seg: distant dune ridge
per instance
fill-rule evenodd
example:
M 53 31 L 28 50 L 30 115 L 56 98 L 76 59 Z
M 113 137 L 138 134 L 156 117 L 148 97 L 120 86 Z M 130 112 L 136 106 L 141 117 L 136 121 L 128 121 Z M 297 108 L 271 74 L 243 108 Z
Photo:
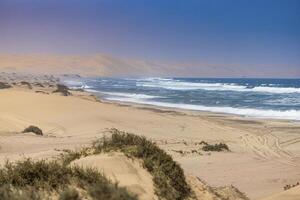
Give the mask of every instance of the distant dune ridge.
M 169 63 L 154 61 L 148 61 L 133 59 L 119 58 L 108 55 L 99 54 L 89 55 L 49 55 L 43 54 L 39 55 L 35 54 L 0 54 L 0 71 L 33 73 L 37 74 L 41 73 L 62 74 L 77 74 L 87 76 L 160 76 L 195 77 L 300 77 L 300 71 L 293 67 L 289 70 L 285 67 L 280 67 L 272 65 L 272 67 L 262 67 L 259 65 L 242 67 L 238 64 L 232 64 L 228 65 L 222 64 L 194 63 L 176 63 L 169 62 Z
M 117 58 L 106 55 L 97 55 L 75 56 L 37 55 L 0 55 L 0 70 L 5 71 L 30 72 L 31 73 L 45 73 L 60 74 L 65 73 L 85 75 L 115 76 L 123 76 L 130 75 L 134 76 L 146 74 L 151 75 L 166 74 L 169 68 L 167 65 L 136 60 L 132 60 L 122 59 Z M 174 66 L 172 68 L 175 72 L 180 73 L 181 69 Z

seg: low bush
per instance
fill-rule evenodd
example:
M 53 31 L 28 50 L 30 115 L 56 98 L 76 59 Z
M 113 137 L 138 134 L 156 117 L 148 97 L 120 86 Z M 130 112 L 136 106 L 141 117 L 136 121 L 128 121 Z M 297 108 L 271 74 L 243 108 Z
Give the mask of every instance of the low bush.
M 31 125 L 31 126 L 28 127 L 23 130 L 23 133 L 26 133 L 31 132 L 36 134 L 37 135 L 43 135 L 43 133 L 41 129 L 36 126 Z
M 53 93 L 60 93 L 64 96 L 69 96 L 72 94 L 69 92 L 69 88 L 66 86 L 61 84 L 57 84 L 57 88 L 54 92 L 53 90 Z
M 219 151 L 217 152 L 224 151 L 229 151 L 229 146 L 228 148 L 227 144 L 223 143 L 215 144 L 208 144 L 206 143 L 202 148 L 203 151 Z
M 0 82 L 0 89 L 7 89 L 12 87 L 7 83 L 1 82 Z

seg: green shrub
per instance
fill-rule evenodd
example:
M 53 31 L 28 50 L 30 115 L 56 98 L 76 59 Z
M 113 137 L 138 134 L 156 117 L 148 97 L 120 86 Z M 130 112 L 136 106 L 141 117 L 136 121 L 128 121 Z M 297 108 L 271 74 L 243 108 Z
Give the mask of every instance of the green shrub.
M 57 88 L 54 92 L 53 90 L 53 93 L 60 93 L 64 96 L 69 96 L 72 94 L 69 92 L 69 88 L 66 86 L 61 84 L 57 84 Z
M 217 152 L 224 151 L 229 151 L 229 146 L 228 148 L 227 144 L 223 143 L 218 143 L 220 144 L 212 144 L 214 145 L 210 144 L 205 144 L 202 148 L 203 151 L 219 151 Z
M 34 133 L 37 135 L 43 135 L 43 133 L 41 129 L 36 126 L 31 125 L 31 126 L 28 127 L 23 130 L 23 133 L 33 132 Z
M 0 82 L 0 89 L 7 89 L 12 87 L 8 84 L 3 82 Z
M 64 165 L 60 162 L 56 161 L 52 161 L 46 162 L 45 160 L 35 161 L 35 162 L 30 159 L 25 159 L 25 160 L 14 163 L 7 162 L 0 170 L 0 200 L 13 199 L 28 200 L 30 199 L 35 200 L 44 199 L 52 193 L 60 193 L 59 198 L 66 200 L 75 200 L 80 199 L 79 193 L 77 196 L 75 191 L 68 188 L 75 186 L 82 189 L 93 199 L 98 199 L 98 195 L 107 197 L 106 200 L 116 200 L 115 194 L 123 194 L 120 196 L 125 196 L 124 200 L 136 200 L 136 197 L 129 194 L 125 188 L 121 188 L 109 181 L 105 176 L 94 169 L 88 168 L 85 169 L 77 166 L 71 167 Z M 95 187 L 108 188 L 103 194 L 99 193 L 98 192 L 96 196 L 94 192 Z

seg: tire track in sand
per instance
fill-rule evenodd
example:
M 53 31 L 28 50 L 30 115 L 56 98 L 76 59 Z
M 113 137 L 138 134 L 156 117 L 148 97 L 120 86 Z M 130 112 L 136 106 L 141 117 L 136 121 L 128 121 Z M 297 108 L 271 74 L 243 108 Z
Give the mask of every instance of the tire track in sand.
M 252 134 L 246 134 L 248 135 L 243 135 L 241 139 L 244 146 L 249 149 L 254 154 L 257 159 L 264 160 L 275 160 L 282 163 L 294 166 L 296 166 L 296 164 L 292 161 L 295 156 L 284 148 L 285 147 L 298 141 L 300 138 L 290 139 L 287 143 L 283 142 L 281 143 L 278 137 L 275 136 L 271 134 L 267 134 L 260 136 L 259 136 Z

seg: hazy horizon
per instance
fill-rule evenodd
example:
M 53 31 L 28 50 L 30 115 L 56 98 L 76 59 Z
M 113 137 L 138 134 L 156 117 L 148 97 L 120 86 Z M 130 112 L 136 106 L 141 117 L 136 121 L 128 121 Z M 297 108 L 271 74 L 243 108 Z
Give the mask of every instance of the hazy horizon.
M 72 72 L 74 65 L 83 71 L 91 67 L 102 67 L 96 70 L 99 74 L 103 67 L 117 68 L 117 74 L 122 71 L 122 75 L 135 75 L 134 69 L 138 75 L 150 75 L 161 70 L 161 75 L 193 76 L 228 77 L 231 73 L 233 77 L 253 77 L 300 78 L 300 2 L 296 0 L 239 1 L 235 0 L 225 1 L 197 0 L 183 1 L 177 0 L 173 1 L 127 0 L 129 1 L 91 0 L 82 1 L 76 0 L 0 0 L 0 54 L 5 56 L 13 54 L 19 59 L 20 55 L 38 55 L 49 56 L 47 62 L 41 58 L 39 62 L 26 60 L 27 65 L 31 66 L 43 63 L 47 66 L 53 64 L 58 67 L 63 67 L 66 63 Z M 15 68 L 24 62 L 13 63 L 14 58 L 5 59 L 2 55 L 1 68 Z M 90 55 L 105 54 L 112 58 L 98 61 Z M 69 55 L 82 57 L 80 61 L 72 61 Z M 57 60 L 55 56 L 69 57 L 64 62 Z M 119 63 L 127 65 L 121 70 Z M 107 74 L 113 74 L 113 69 L 104 69 L 111 70 Z M 94 65 L 85 64 L 82 59 Z

